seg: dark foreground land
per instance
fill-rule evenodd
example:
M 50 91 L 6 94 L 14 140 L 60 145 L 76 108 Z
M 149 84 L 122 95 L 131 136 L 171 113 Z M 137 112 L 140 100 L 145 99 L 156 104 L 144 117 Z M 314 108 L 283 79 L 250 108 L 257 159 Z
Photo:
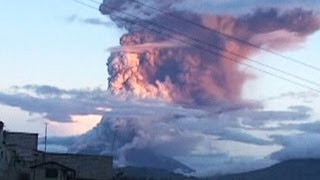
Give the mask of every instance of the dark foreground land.
M 168 171 L 162 170 L 141 168 L 129 167 L 117 169 L 118 176 L 114 179 L 147 180 L 145 179 L 163 180 L 193 180 L 197 179 L 220 180 L 320 180 L 320 159 L 300 159 L 298 160 L 288 160 L 264 169 L 258 170 L 242 173 L 226 175 L 215 177 L 198 178 L 192 177 L 188 177 L 181 174 L 173 173 Z

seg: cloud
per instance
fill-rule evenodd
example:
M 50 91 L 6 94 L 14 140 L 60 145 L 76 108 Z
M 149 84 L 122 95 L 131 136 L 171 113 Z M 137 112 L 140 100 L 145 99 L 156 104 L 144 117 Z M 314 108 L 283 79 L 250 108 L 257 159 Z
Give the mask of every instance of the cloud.
M 251 169 L 249 165 L 256 168 L 267 166 L 285 158 L 294 157 L 302 157 L 309 152 L 318 139 L 317 130 L 317 124 L 309 123 L 313 110 L 309 107 L 301 106 L 289 107 L 285 110 L 281 111 L 264 110 L 263 108 L 242 107 L 231 110 L 222 106 L 219 112 L 196 108 L 188 108 L 155 100 L 140 99 L 134 96 L 130 98 L 115 97 L 100 89 L 78 89 L 67 90 L 50 86 L 27 85 L 22 87 L 15 87 L 13 94 L 0 93 L 0 103 L 8 105 L 18 107 L 31 113 L 40 113 L 51 120 L 67 123 L 74 114 L 99 114 L 105 116 L 94 128 L 85 134 L 69 137 L 50 137 L 47 142 L 52 151 L 71 152 L 97 154 L 115 154 L 117 165 L 128 165 L 151 166 L 141 153 L 146 152 L 160 162 L 164 159 L 171 163 L 172 170 L 182 168 L 189 172 L 188 167 L 196 170 L 198 175 L 245 171 Z M 305 136 L 289 136 L 292 130 L 303 132 L 316 132 Z M 208 166 L 217 164 L 222 165 L 213 170 Z M 313 157 L 318 157 L 316 153 L 308 154 Z M 301 141 L 312 140 L 301 145 Z M 277 123 L 276 127 L 267 125 Z M 43 144 L 42 138 L 39 144 Z
M 262 101 L 269 101 L 282 99 L 287 98 L 297 100 L 302 100 L 302 102 L 306 103 L 310 103 L 314 101 L 315 99 L 319 97 L 319 94 L 316 93 L 311 91 L 303 91 L 299 92 L 291 92 L 283 93 L 278 96 L 270 97 Z
M 161 42 L 158 42 L 148 43 L 136 45 L 130 45 L 114 47 L 108 49 L 108 51 L 113 52 L 126 52 L 137 53 L 141 53 L 149 50 L 156 49 L 161 49 L 176 48 L 185 46 L 185 45 L 178 42 L 172 41 L 165 41 Z
M 94 25 L 101 26 L 109 27 L 115 25 L 111 22 L 103 20 L 100 18 L 82 18 L 75 14 L 74 15 L 70 15 L 72 16 L 66 18 L 65 20 L 69 23 L 79 22 L 82 23 L 90 25 Z
M 320 153 L 316 150 L 320 143 L 320 120 L 312 119 L 311 121 L 299 123 L 300 124 L 290 124 L 284 128 L 291 129 L 295 129 L 300 132 L 297 134 L 278 135 L 272 136 L 274 142 L 284 147 L 280 150 L 270 155 L 271 158 L 276 160 L 281 161 L 292 159 L 313 158 L 320 158 Z M 306 111 L 310 111 L 310 109 L 303 107 L 296 107 Z
M 100 89 L 67 90 L 61 89 L 55 87 L 49 86 L 41 86 L 29 85 L 22 87 L 15 87 L 15 93 L 0 93 L 0 103 L 6 105 L 17 107 L 25 111 L 32 113 L 37 113 L 43 115 L 44 118 L 54 121 L 65 122 L 71 122 L 72 118 L 70 117 L 73 115 L 103 115 L 105 112 L 98 109 L 100 107 L 105 107 L 109 104 L 111 104 L 114 99 L 106 99 L 108 92 Z
M 278 161 L 262 158 L 254 158 L 246 156 L 238 157 L 231 157 L 227 154 L 217 154 L 213 155 L 193 156 L 191 156 L 187 158 L 178 158 L 181 162 L 186 162 L 186 164 L 193 164 L 200 169 L 197 173 L 195 173 L 196 176 L 205 177 L 215 175 L 219 176 L 220 175 L 229 174 L 230 172 L 234 173 L 243 172 L 259 169 L 267 167 L 272 165 L 276 163 Z
M 75 14 L 74 14 L 70 16 L 65 18 L 66 22 L 71 23 L 75 22 L 77 19 L 79 17 Z
M 107 27 L 115 25 L 111 22 L 107 22 L 102 20 L 98 18 L 85 18 L 87 19 L 82 19 L 82 22 L 87 24 L 96 25 L 100 25 L 105 26 Z
M 318 133 L 306 133 L 308 132 L 293 136 L 278 136 L 274 137 L 276 142 L 282 145 L 283 149 L 279 151 L 272 154 L 271 158 L 281 161 L 292 159 L 313 158 L 320 158 L 320 151 L 319 153 L 318 148 L 320 145 L 320 134 Z
M 249 164 L 249 159 L 261 159 L 261 165 L 263 162 L 276 162 L 276 160 L 268 159 L 269 155 L 281 150 L 282 144 L 273 140 L 272 136 L 281 134 L 280 130 L 286 131 L 287 124 L 280 124 L 277 129 L 268 129 L 268 139 L 253 131 L 264 128 L 265 123 L 288 121 L 289 120 L 297 121 L 308 119 L 310 113 L 304 108 L 290 108 L 286 111 L 278 112 L 273 112 L 251 109 L 240 109 L 236 111 L 227 111 L 221 114 L 212 113 L 206 110 L 188 109 L 182 107 L 151 105 L 129 109 L 119 107 L 105 114 L 104 119 L 92 130 L 77 139 L 79 140 L 70 149 L 71 152 L 92 152 L 100 154 L 116 154 L 116 164 L 121 165 L 133 165 L 136 163 L 130 152 L 138 150 L 151 152 L 157 155 L 178 160 L 199 172 L 203 172 L 206 168 L 202 169 L 197 166 L 198 161 L 191 161 L 189 157 L 196 159 L 205 156 L 214 156 L 218 154 L 225 154 L 228 159 L 235 159 L 235 164 L 240 163 L 238 158 L 243 157 L 248 157 L 248 161 L 242 160 Z M 241 168 L 235 165 L 231 166 L 226 163 L 223 167 L 219 167 L 215 172 L 232 172 L 238 167 L 237 171 L 250 169 L 249 166 Z M 211 160 L 215 162 L 218 158 L 212 158 Z M 263 123 L 255 123 L 255 121 L 262 121 Z M 138 158 L 144 158 L 140 154 Z M 144 166 L 149 166 L 149 164 L 144 164 Z M 258 120 L 254 119 L 259 116 Z
M 32 85 L 28 85 L 21 87 L 17 86 L 13 87 L 13 93 L 6 93 L 0 92 L 0 103 L 6 105 L 16 107 L 28 112 L 42 114 L 46 118 L 53 121 L 66 122 L 70 122 L 73 115 L 104 115 L 107 111 L 111 111 L 116 115 L 126 115 L 128 112 L 131 116 L 134 113 L 136 117 L 145 116 L 152 116 L 155 114 L 168 113 L 167 116 L 177 114 L 175 115 L 183 114 L 180 116 L 191 114 L 196 112 L 199 110 L 190 110 L 177 106 L 170 105 L 156 100 L 139 100 L 133 96 L 126 96 L 125 98 L 111 95 L 108 91 L 99 88 L 93 89 L 75 89 L 67 90 L 51 86 L 43 85 L 44 86 Z M 149 111 L 141 111 L 141 109 L 145 109 L 146 107 Z
M 296 128 L 302 131 L 310 133 L 320 134 L 320 121 L 315 121 L 317 122 L 309 123 L 302 124 L 297 127 Z

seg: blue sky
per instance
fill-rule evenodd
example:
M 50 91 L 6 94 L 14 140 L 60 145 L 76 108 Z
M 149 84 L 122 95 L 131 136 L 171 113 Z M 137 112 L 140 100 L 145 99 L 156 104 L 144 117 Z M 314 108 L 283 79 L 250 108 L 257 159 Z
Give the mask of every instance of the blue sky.
M 0 90 L 6 92 L 13 86 L 21 86 L 29 84 L 49 85 L 67 89 L 95 88 L 99 87 L 103 89 L 107 89 L 107 80 L 108 76 L 106 63 L 108 56 L 107 48 L 118 44 L 121 31 L 113 26 L 92 25 L 82 22 L 81 19 L 92 18 L 107 22 L 107 18 L 100 15 L 100 12 L 80 5 L 72 1 L 52 0 L 54 1 L 40 1 L 33 0 L 20 2 L 12 1 L 4 1 L 0 7 L 0 24 L 1 30 L 0 37 L 1 41 L 0 46 L 0 60 L 1 64 L 0 69 L 1 74 L 0 79 Z M 37 132 L 42 134 L 44 123 L 40 115 L 28 113 L 17 108 L 1 105 L 1 118 L 6 121 L 8 130 L 20 131 Z M 68 134 L 67 129 L 71 128 L 67 126 L 64 130 L 58 130 L 50 133 L 57 134 Z M 77 17 L 72 23 L 69 19 L 73 17 Z
M 99 12 L 82 6 L 72 1 L 52 0 L 54 1 L 38 1 L 33 0 L 20 2 L 10 1 L 3 1 L 0 10 L 0 17 L 1 35 L 0 53 L 1 65 L 0 70 L 3 75 L 0 78 L 1 83 L 0 88 L 5 89 L 13 85 L 32 84 L 48 84 L 65 88 L 97 87 L 95 86 L 107 87 L 107 67 L 105 66 L 108 56 L 107 48 L 118 44 L 120 32 L 114 27 L 96 26 L 77 21 L 73 22 L 68 22 L 68 18 L 72 16 L 77 16 L 80 18 L 97 18 L 108 22 L 107 18 L 101 16 Z
M 257 99 L 263 99 L 267 97 L 279 95 L 279 94 L 291 91 L 295 92 L 306 91 L 310 91 L 309 89 L 295 85 L 294 84 L 271 76 L 261 72 L 256 71 L 252 69 L 247 68 L 246 70 L 256 75 L 257 77 L 248 82 L 244 89 L 246 98 Z M 320 68 L 320 55 L 318 52 L 318 47 L 320 47 L 320 31 L 308 37 L 306 41 L 295 47 L 288 49 L 280 53 L 283 55 L 316 67 Z M 320 78 L 320 72 L 300 65 L 291 61 L 278 57 L 266 52 L 262 52 L 254 58 L 266 64 L 286 71 L 290 73 L 304 78 L 315 82 L 319 82 Z M 303 83 L 307 86 L 317 89 L 319 89 L 319 87 L 304 82 L 296 79 L 288 78 L 299 83 Z M 279 74 L 278 72 L 270 71 L 271 73 Z

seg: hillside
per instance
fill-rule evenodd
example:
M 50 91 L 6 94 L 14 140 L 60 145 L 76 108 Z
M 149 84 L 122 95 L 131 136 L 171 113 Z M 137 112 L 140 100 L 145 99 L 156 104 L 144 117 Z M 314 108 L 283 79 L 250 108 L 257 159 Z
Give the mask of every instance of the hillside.
M 320 159 L 298 159 L 296 160 L 291 160 L 285 161 L 264 169 L 241 173 L 221 176 L 217 177 L 201 178 L 198 179 L 215 180 L 320 180 Z M 120 168 L 116 170 L 118 175 L 117 179 L 124 179 L 122 180 L 131 179 L 158 179 L 169 180 L 173 179 L 182 180 L 187 180 L 185 179 L 194 180 L 198 178 L 184 176 L 181 174 L 173 173 L 169 171 L 150 168 L 127 167 L 125 168 Z
M 116 175 L 117 173 L 116 179 L 121 180 L 143 180 L 147 179 L 158 180 L 158 179 L 165 180 L 196 180 L 196 178 L 192 177 L 188 177 L 181 174 L 175 173 L 165 170 L 150 168 L 127 167 L 126 167 L 124 168 L 120 168 L 116 169 Z
M 320 178 L 320 159 L 301 159 L 299 160 L 291 160 L 285 161 L 267 168 L 259 170 L 249 172 L 230 175 L 223 176 L 219 177 L 211 178 L 208 179 L 217 180 L 319 180 Z

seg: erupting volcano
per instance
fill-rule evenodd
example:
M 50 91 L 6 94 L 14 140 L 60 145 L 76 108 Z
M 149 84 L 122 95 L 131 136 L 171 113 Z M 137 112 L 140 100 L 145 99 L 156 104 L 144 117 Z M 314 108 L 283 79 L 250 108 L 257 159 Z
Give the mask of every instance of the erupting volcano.
M 109 84 L 109 89 L 113 94 L 126 97 L 136 96 L 141 100 L 154 100 L 167 103 L 168 107 L 160 105 L 155 107 L 138 104 L 137 111 L 121 112 L 112 111 L 107 113 L 104 118 L 97 127 L 82 137 L 74 147 L 79 152 L 110 153 L 114 151 L 119 165 L 149 166 L 174 170 L 191 170 L 174 160 L 197 156 L 205 157 L 205 153 L 213 153 L 214 145 L 209 142 L 224 134 L 222 123 L 214 119 L 227 119 L 232 117 L 221 117 L 213 112 L 219 107 L 245 104 L 242 95 L 243 84 L 249 79 L 255 77 L 241 69 L 241 63 L 246 63 L 252 55 L 259 53 L 259 49 L 251 47 L 229 37 L 230 36 L 253 44 L 258 47 L 285 49 L 304 41 L 306 37 L 320 28 L 319 17 L 311 10 L 306 10 L 302 8 L 279 8 L 275 7 L 267 8 L 260 7 L 246 14 L 215 14 L 214 10 L 203 13 L 189 8 L 181 8 L 181 4 L 191 2 L 186 0 L 156 0 L 148 1 L 147 6 L 134 0 L 104 0 L 100 7 L 101 13 L 108 16 L 116 23 L 119 28 L 123 28 L 128 32 L 122 36 L 119 47 L 110 48 L 111 54 L 108 60 Z M 236 121 L 231 120 L 227 123 L 231 124 Z M 153 10 L 150 6 L 158 8 Z M 112 140 L 115 135 L 117 140 Z M 215 129 L 211 133 L 210 128 Z

